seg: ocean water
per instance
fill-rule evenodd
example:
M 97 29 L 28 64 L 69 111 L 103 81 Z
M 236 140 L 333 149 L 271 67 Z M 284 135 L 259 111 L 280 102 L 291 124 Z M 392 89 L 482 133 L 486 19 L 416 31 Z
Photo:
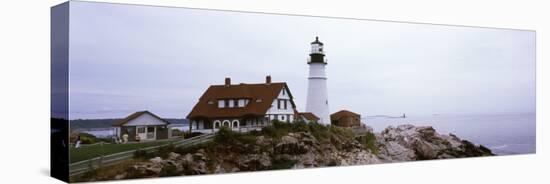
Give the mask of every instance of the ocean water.
M 443 134 L 451 133 L 457 135 L 459 138 L 467 140 L 476 144 L 480 144 L 490 149 L 498 155 L 506 155 L 536 153 L 536 120 L 534 112 L 533 114 L 475 114 L 477 115 L 452 114 L 421 116 L 407 116 L 407 118 L 401 118 L 377 116 L 368 117 L 362 120 L 369 126 L 373 127 L 375 132 L 379 132 L 389 126 L 395 126 L 403 124 L 410 124 L 418 126 L 431 126 L 435 128 L 438 133 Z

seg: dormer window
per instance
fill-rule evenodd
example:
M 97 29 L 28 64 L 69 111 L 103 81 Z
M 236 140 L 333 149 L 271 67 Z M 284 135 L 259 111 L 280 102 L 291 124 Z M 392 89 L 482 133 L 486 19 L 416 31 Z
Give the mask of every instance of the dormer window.
M 238 102 L 237 107 L 244 107 L 245 105 L 245 99 L 239 99 Z
M 234 100 L 232 99 L 230 100 L 228 100 L 228 106 L 229 108 L 233 108 L 235 104 Z
M 218 108 L 240 108 L 244 107 L 248 104 L 250 100 L 248 99 L 222 99 L 218 100 Z M 212 104 L 213 104 L 213 101 L 210 101 L 207 103 Z
M 225 106 L 225 100 L 218 100 L 218 108 L 224 108 Z

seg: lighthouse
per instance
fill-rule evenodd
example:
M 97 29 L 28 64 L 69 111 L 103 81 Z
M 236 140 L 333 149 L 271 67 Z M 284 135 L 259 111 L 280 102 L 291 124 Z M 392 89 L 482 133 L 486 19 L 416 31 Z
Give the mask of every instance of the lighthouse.
M 316 37 L 314 42 L 311 43 L 311 50 L 309 56 L 308 63 L 309 67 L 308 86 L 307 94 L 306 111 L 312 113 L 320 118 L 319 123 L 324 124 L 330 124 L 329 107 L 328 95 L 327 90 L 327 78 L 325 70 L 327 63 L 324 57 L 325 55 L 323 48 L 323 43 L 319 41 L 318 37 Z

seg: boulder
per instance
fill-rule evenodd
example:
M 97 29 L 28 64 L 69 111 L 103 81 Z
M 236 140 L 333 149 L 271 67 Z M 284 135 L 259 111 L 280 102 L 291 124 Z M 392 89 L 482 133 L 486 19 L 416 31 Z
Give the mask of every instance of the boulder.
M 385 129 L 378 134 L 375 134 L 377 138 L 377 144 L 380 151 L 379 157 L 388 162 L 393 162 L 417 160 L 443 159 L 450 158 L 472 157 L 479 156 L 486 156 L 493 155 L 490 150 L 484 147 L 475 145 L 467 141 L 459 139 L 456 135 L 451 134 L 447 135 L 439 135 L 433 127 L 427 126 L 400 125 L 396 127 L 391 126 Z

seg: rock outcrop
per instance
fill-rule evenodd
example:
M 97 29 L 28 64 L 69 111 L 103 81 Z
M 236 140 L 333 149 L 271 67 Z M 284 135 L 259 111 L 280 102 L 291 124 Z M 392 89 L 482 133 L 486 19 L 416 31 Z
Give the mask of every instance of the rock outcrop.
M 374 150 L 361 143 L 358 138 L 333 134 L 329 134 L 329 138 L 320 140 L 308 132 L 290 132 L 283 136 L 276 138 L 269 137 L 265 135 L 253 135 L 255 141 L 246 143 L 236 141 L 229 143 L 211 145 L 207 150 L 199 149 L 186 153 L 169 153 L 166 158 L 156 157 L 144 162 L 140 162 L 128 169 L 126 173 L 115 177 L 120 178 L 150 177 L 180 175 L 191 175 L 215 173 L 221 173 L 292 168 L 306 168 L 332 166 L 359 165 L 421 160 L 455 158 L 493 155 L 490 150 L 482 146 L 475 145 L 454 135 L 440 135 L 431 127 L 416 127 L 412 125 L 402 125 L 395 127 L 389 127 L 379 133 L 374 133 Z M 364 133 L 372 134 L 372 129 L 367 129 Z
M 445 135 L 438 134 L 433 128 L 428 126 L 418 127 L 411 125 L 401 125 L 396 127 L 388 127 L 380 133 L 376 134 L 377 145 L 380 150 L 378 156 L 383 160 L 387 162 L 395 162 L 419 160 L 441 159 L 483 156 L 490 156 L 494 154 L 488 149 L 482 146 L 477 146 L 465 140 L 462 140 L 453 134 Z

